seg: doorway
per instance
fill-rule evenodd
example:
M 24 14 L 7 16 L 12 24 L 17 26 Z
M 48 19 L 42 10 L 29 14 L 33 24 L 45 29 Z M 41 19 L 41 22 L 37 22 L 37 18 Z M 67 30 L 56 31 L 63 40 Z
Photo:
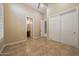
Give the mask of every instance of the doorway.
M 47 21 L 45 20 L 41 20 L 41 37 L 47 37 Z
M 31 17 L 27 17 L 27 38 L 33 38 L 33 19 Z

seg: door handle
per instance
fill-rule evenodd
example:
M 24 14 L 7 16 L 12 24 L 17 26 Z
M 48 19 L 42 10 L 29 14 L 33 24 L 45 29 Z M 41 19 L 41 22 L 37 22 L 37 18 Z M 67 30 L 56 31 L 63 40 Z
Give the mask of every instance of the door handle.
M 73 34 L 76 34 L 76 32 L 73 32 Z

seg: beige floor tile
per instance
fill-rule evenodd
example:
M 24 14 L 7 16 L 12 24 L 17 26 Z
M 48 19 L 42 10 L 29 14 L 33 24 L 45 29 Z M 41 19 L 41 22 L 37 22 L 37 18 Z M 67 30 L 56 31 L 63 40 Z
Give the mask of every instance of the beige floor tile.
M 79 56 L 79 49 L 76 48 L 68 45 L 57 42 L 52 40 L 48 40 L 45 38 L 42 38 L 38 39 L 29 39 L 25 42 L 14 45 L 5 47 L 5 50 L 4 48 L 3 53 L 6 53 L 11 56 Z

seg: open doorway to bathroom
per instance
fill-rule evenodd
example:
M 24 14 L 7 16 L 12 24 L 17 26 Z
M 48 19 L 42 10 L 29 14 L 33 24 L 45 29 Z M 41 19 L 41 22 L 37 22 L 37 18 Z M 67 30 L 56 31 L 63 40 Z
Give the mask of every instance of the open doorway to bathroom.
M 31 17 L 27 17 L 27 38 L 33 38 L 33 19 Z

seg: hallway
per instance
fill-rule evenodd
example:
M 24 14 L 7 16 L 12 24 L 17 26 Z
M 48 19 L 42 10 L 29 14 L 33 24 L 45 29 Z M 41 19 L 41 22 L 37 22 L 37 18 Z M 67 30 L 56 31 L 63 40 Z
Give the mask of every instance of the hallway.
M 14 56 L 70 56 L 68 55 L 73 56 L 79 56 L 79 49 L 76 48 L 71 46 L 60 43 L 52 40 L 46 40 L 46 38 L 41 38 L 39 39 L 27 39 L 27 41 L 25 42 L 14 45 L 5 47 L 5 50 L 4 48 L 3 53 L 6 53 L 7 55 Z
M 61 4 L 55 3 L 56 4 L 52 3 L 21 3 L 23 4 L 18 3 L 14 4 L 5 3 L 0 5 L 0 11 L 1 9 L 0 14 L 0 55 L 17 56 L 79 56 L 79 3 L 70 4 L 66 3 L 67 4 L 63 3 L 59 3 Z

